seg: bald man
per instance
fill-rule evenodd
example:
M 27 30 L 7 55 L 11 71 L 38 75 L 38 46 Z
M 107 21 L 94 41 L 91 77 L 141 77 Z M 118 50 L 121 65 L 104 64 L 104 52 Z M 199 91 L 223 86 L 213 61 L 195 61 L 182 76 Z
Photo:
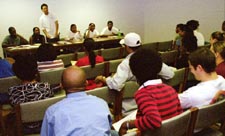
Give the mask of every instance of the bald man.
M 77 135 L 82 136 L 106 136 L 110 135 L 111 121 L 110 113 L 106 102 L 103 100 L 94 96 L 88 95 L 83 91 L 86 85 L 86 75 L 83 70 L 76 66 L 71 66 L 63 71 L 62 78 L 62 85 L 65 90 L 67 95 L 64 99 L 57 103 L 49 107 L 46 112 L 42 125 L 41 136 L 63 136 L 61 135 L 69 136 L 73 136 Z

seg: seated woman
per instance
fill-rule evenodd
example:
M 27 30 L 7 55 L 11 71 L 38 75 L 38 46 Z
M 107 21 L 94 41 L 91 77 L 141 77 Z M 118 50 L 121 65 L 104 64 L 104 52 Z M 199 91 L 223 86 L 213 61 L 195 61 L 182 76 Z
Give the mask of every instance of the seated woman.
M 44 36 L 40 34 L 40 29 L 38 27 L 34 27 L 33 30 L 33 35 L 30 37 L 29 42 L 32 46 L 34 44 L 37 43 L 44 44 L 45 42 L 45 37 Z
M 37 51 L 37 57 L 38 71 L 40 72 L 56 69 L 60 68 L 64 68 L 64 64 L 62 60 L 61 59 L 57 60 L 56 61 L 57 55 L 57 53 L 53 45 L 51 44 L 43 44 L 40 46 L 39 47 Z
M 218 31 L 214 32 L 211 34 L 210 40 L 210 43 L 211 45 L 215 43 L 216 42 L 220 41 L 224 41 L 224 38 L 223 33 L 222 33 Z
M 15 74 L 21 81 L 20 85 L 10 87 L 8 91 L 9 96 L 9 100 L 12 105 L 17 104 L 23 103 L 40 100 L 52 97 L 54 96 L 54 94 L 50 87 L 49 83 L 38 82 L 38 77 L 37 65 L 35 57 L 31 56 L 17 56 L 15 62 L 12 67 Z M 36 122 L 34 123 L 24 124 L 24 130 L 26 133 L 33 132 L 39 132 L 41 124 L 41 122 Z
M 210 50 L 215 54 L 216 58 L 216 66 L 217 64 L 216 70 L 217 74 L 223 76 L 225 79 L 225 60 L 224 62 L 225 58 L 225 42 L 223 41 L 219 41 L 221 42 L 216 42 L 211 45 Z
M 78 66 L 82 66 L 91 65 L 92 68 L 94 68 L 96 63 L 99 63 L 104 62 L 104 58 L 102 56 L 96 55 L 95 56 L 94 50 L 93 52 L 95 42 L 94 41 L 92 38 L 88 38 L 84 40 L 84 43 L 83 43 L 86 55 L 85 57 L 78 59 L 77 63 L 74 65 Z M 88 86 L 87 84 L 86 90 L 88 90 L 93 89 L 97 87 L 101 87 L 102 85 L 102 83 L 97 84 L 93 81 L 95 80 L 88 80 Z

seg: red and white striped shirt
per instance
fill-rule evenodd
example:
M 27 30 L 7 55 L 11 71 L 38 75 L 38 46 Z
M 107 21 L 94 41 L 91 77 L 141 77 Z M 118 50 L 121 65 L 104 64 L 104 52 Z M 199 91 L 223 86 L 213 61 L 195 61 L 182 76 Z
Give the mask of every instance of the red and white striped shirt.
M 61 59 L 59 60 L 47 61 L 41 62 L 37 62 L 38 66 L 38 71 L 41 72 L 51 70 L 60 68 L 64 68 L 64 64 L 62 60 Z

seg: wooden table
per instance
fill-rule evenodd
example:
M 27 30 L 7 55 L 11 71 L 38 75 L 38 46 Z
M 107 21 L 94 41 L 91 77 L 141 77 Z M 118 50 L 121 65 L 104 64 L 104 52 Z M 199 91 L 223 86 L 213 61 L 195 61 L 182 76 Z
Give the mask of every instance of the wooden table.
M 35 54 L 37 50 L 40 45 L 41 44 L 36 44 L 34 45 L 25 45 L 15 46 L 11 47 L 3 48 L 4 54 L 7 56 L 5 57 L 9 56 L 12 57 L 18 55 Z M 83 51 L 83 40 L 81 41 L 74 42 L 64 41 L 58 41 L 57 43 L 53 43 L 53 45 L 59 53 L 60 54 L 72 53 L 74 52 Z M 108 48 L 113 48 L 118 47 L 120 46 L 119 41 L 122 39 L 116 36 L 109 36 L 111 37 L 98 38 L 94 38 L 95 42 L 95 49 Z

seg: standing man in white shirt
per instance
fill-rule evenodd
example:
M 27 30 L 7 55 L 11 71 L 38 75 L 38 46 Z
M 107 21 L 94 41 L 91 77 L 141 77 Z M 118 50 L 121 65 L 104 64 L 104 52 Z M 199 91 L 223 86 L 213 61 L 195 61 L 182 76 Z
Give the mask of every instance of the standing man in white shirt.
M 117 28 L 113 26 L 113 22 L 112 21 L 108 21 L 107 23 L 107 27 L 104 28 L 101 33 L 102 36 L 110 36 L 117 35 L 119 31 L 119 29 L 117 29 Z
M 45 35 L 47 40 L 47 42 L 55 42 L 59 40 L 59 27 L 58 20 L 55 15 L 54 15 L 48 11 L 48 5 L 44 3 L 44 4 L 41 5 L 41 9 L 43 13 L 40 18 L 39 20 L 41 28 Z

